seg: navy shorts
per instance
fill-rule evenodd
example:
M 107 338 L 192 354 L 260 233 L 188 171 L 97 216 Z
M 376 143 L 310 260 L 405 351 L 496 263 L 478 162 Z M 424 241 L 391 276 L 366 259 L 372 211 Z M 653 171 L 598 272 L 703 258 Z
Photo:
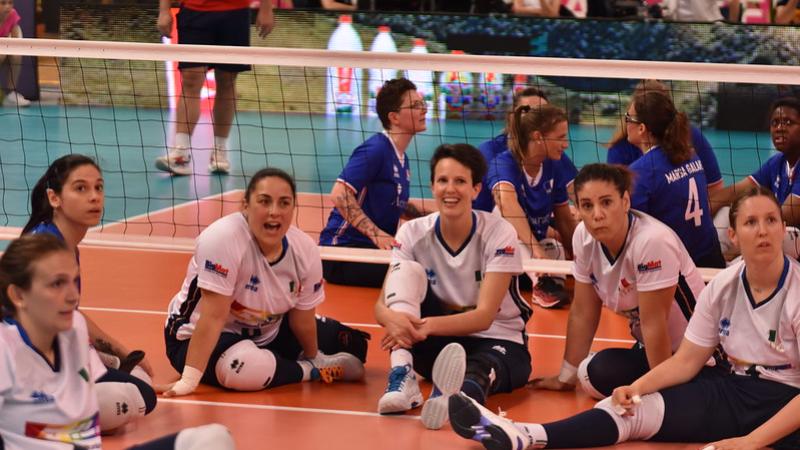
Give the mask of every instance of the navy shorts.
M 181 8 L 177 15 L 178 40 L 180 44 L 203 45 L 250 46 L 250 9 L 241 9 L 225 11 L 198 11 L 185 8 Z M 230 72 L 240 72 L 250 70 L 252 66 L 241 64 L 221 64 L 190 62 L 179 62 L 179 69 L 194 67 L 205 67 Z

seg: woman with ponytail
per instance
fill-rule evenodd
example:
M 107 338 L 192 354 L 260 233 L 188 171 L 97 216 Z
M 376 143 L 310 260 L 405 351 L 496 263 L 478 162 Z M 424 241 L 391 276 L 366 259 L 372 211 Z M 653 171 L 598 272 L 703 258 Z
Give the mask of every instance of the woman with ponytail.
M 79 265 L 78 244 L 82 241 L 89 228 L 100 223 L 104 206 L 104 181 L 99 166 L 88 156 L 73 154 L 55 159 L 31 191 L 31 217 L 23 229 L 23 234 L 50 234 L 61 240 L 73 254 Z M 155 391 L 151 386 L 152 369 L 141 351 L 130 351 L 122 344 L 103 330 L 86 315 L 85 320 L 91 345 L 97 350 L 108 369 L 97 381 L 101 409 L 100 424 L 103 430 L 115 429 L 153 410 L 156 403 Z M 127 408 L 128 412 L 112 407 L 119 401 L 127 401 L 142 408 Z M 77 283 L 80 289 L 80 276 Z
M 565 259 L 565 248 L 569 251 L 576 222 L 569 208 L 567 187 L 574 177 L 574 166 L 562 156 L 569 145 L 567 116 L 563 109 L 546 104 L 536 107 L 521 105 L 516 108 L 509 119 L 508 134 L 508 151 L 499 154 L 489 165 L 486 186 L 492 193 L 499 212 L 514 226 L 521 244 L 523 255 L 539 259 Z M 550 276 L 538 276 L 534 273 L 527 273 L 533 283 L 533 302 L 545 308 L 559 307 L 569 302 L 569 298 L 563 287 L 564 280 Z M 552 220 L 563 242 L 547 237 L 547 232 Z
M 677 233 L 697 266 L 721 268 L 725 266 L 709 203 L 708 184 L 703 164 L 692 147 L 690 136 L 690 126 L 686 115 L 676 109 L 670 97 L 662 92 L 649 90 L 636 93 L 625 117 L 626 131 L 629 142 L 640 148 L 645 154 L 630 166 L 635 175 L 635 185 L 631 199 L 631 207 L 648 214 L 665 223 Z

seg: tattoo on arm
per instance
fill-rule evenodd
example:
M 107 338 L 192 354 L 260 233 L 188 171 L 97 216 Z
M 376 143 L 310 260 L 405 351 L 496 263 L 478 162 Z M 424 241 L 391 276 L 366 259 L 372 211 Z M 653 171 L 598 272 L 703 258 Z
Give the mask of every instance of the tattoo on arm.
M 409 220 L 421 217 L 425 214 L 418 209 L 415 205 L 411 203 L 407 203 L 406 207 L 403 213 L 404 218 Z
M 343 194 L 337 198 L 337 207 L 345 219 L 360 232 L 374 241 L 379 233 L 379 229 L 365 213 L 359 205 L 354 193 L 348 188 L 345 188 Z

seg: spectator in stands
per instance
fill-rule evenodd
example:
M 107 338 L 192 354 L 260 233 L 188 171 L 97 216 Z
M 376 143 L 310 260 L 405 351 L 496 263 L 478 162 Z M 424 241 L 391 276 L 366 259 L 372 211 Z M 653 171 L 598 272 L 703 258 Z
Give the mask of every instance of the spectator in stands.
M 30 101 L 26 99 L 19 93 L 16 90 L 22 66 L 22 57 L 19 55 L 0 55 L 0 74 L 4 73 L 7 85 L 10 85 L 4 88 L 5 94 L 3 101 L 3 106 L 12 107 L 24 107 L 30 105 Z M 19 25 L 20 17 L 15 9 L 13 0 L 0 0 L 0 38 L 23 38 L 21 27 Z
M 776 6 L 774 22 L 777 24 L 795 24 L 800 23 L 800 0 L 778 0 Z
M 385 130 L 372 136 L 354 150 L 331 190 L 330 197 L 334 204 L 326 226 L 320 235 L 320 245 L 357 248 L 391 249 L 401 216 L 408 219 L 419 217 L 421 214 L 414 205 L 409 203 L 409 184 L 411 165 L 405 151 L 416 134 L 425 130 L 427 105 L 412 82 L 404 78 L 386 81 L 380 90 L 376 99 L 376 111 Z M 339 284 L 378 287 L 382 286 L 387 266 L 382 264 L 355 263 L 325 260 L 323 264 L 324 276 L 327 281 Z
M 546 17 L 574 17 L 574 15 L 569 9 L 562 5 L 560 0 L 513 0 L 511 12 L 515 14 L 520 15 Z
M 216 93 L 213 110 L 214 141 L 208 168 L 211 173 L 230 173 L 228 154 L 228 138 L 235 113 L 235 86 L 238 73 L 250 70 L 251 65 L 233 64 L 211 64 L 191 62 L 179 62 L 182 82 L 182 94 L 177 103 L 175 136 L 173 145 L 169 146 L 166 155 L 157 158 L 155 164 L 157 168 L 175 175 L 190 175 L 193 171 L 191 149 L 191 137 L 200 116 L 200 94 L 206 79 L 206 72 L 210 69 L 215 69 Z M 177 18 L 178 39 L 181 44 L 225 45 L 248 46 L 250 42 L 250 0 L 233 0 L 225 2 L 202 0 L 183 0 Z M 272 0 L 262 0 L 255 22 L 260 37 L 266 37 L 272 29 L 274 24 Z M 171 9 L 172 0 L 159 0 L 158 30 L 165 36 L 171 36 L 173 24 Z
M 721 21 L 726 19 L 718 7 L 717 0 L 669 0 L 667 6 L 666 18 L 677 21 L 706 22 Z M 729 0 L 728 5 L 729 15 L 727 19 L 734 21 L 738 21 L 740 14 L 740 0 Z

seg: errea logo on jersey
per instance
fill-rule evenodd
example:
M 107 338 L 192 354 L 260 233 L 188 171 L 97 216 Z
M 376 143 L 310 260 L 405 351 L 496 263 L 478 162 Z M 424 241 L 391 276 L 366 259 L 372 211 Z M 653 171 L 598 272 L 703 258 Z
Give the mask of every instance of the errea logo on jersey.
M 205 260 L 205 267 L 204 265 L 205 270 L 222 276 L 223 277 L 227 277 L 229 269 L 225 268 L 219 263 L 215 263 L 209 260 Z
M 640 264 L 637 267 L 638 272 L 643 273 L 647 272 L 651 272 L 661 270 L 662 266 L 661 260 L 652 260 L 648 262 Z
M 258 277 L 254 275 L 253 274 L 250 278 L 249 282 L 245 285 L 245 289 L 252 290 L 250 291 L 257 292 L 258 290 L 258 286 L 260 283 L 260 281 Z
M 44 392 L 39 391 L 34 391 L 30 394 L 34 404 L 54 403 L 54 397 Z
M 513 257 L 515 254 L 515 247 L 513 246 L 506 246 L 506 247 L 499 249 L 496 250 L 495 256 L 504 256 Z
M 722 336 L 726 336 L 726 337 L 730 335 L 730 327 L 731 323 L 729 318 L 725 317 L 720 320 L 719 329 L 719 335 Z

